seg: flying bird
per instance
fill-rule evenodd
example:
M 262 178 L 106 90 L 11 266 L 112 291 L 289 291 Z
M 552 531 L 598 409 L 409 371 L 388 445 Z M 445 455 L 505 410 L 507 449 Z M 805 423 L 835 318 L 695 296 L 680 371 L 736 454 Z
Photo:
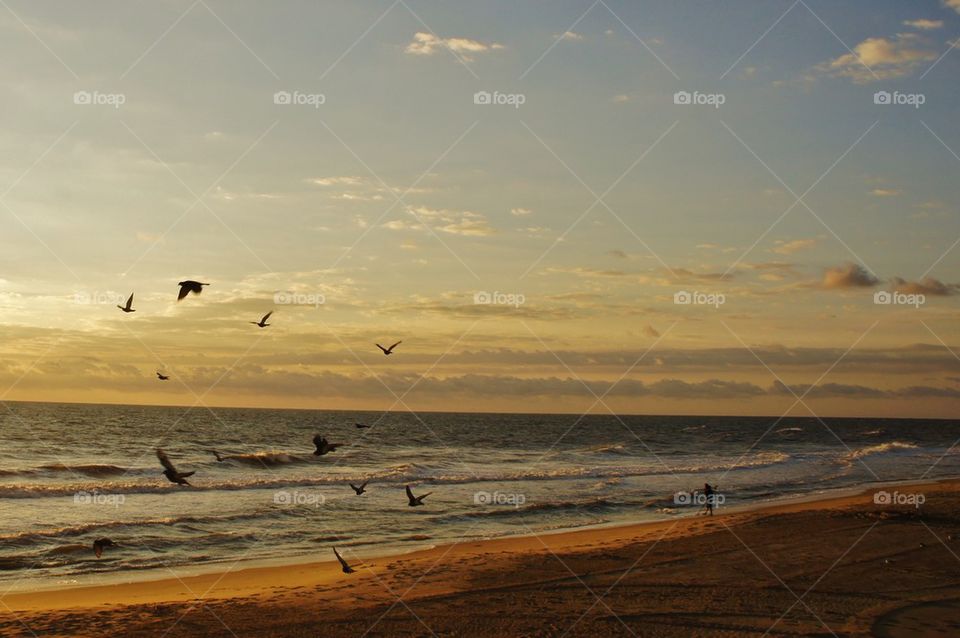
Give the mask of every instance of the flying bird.
M 343 573 L 348 574 L 352 573 L 355 571 L 340 555 L 334 546 L 333 550 L 341 566 Z
M 427 493 L 420 496 L 414 496 L 408 484 L 406 487 L 406 493 L 409 501 L 408 506 L 413 507 L 419 506 L 423 505 L 423 499 L 433 493 Z
M 100 558 L 102 554 L 104 549 L 108 547 L 115 547 L 116 543 L 108 538 L 101 538 L 93 541 L 93 549 L 97 558 Z
M 394 348 L 403 341 L 398 341 L 392 345 L 388 348 L 385 348 L 378 343 L 374 344 L 382 351 L 383 351 L 384 355 L 389 356 L 392 352 Z
M 273 311 L 269 311 L 266 315 L 265 314 L 259 322 L 252 321 L 248 323 L 259 326 L 261 329 L 268 326 L 272 324 L 266 323 L 269 318 L 273 313 Z
M 365 488 L 369 481 L 363 483 L 358 487 L 351 483 L 349 484 L 351 488 L 355 491 L 356 495 L 360 495 L 366 492 Z
M 211 285 L 208 283 L 202 283 L 191 280 L 186 280 L 178 283 L 180 288 L 177 300 L 178 302 L 185 298 L 189 293 L 200 294 L 203 286 Z
M 326 438 L 318 434 L 313 438 L 313 442 L 317 449 L 312 453 L 317 456 L 321 456 L 334 451 L 344 444 L 332 444 L 328 442 Z
M 195 474 L 195 471 L 180 473 L 174 466 L 166 454 L 162 449 L 156 449 L 156 455 L 160 462 L 165 469 L 163 473 L 170 482 L 182 485 L 192 485 L 185 479 Z
M 358 429 L 370 428 L 372 426 L 370 426 L 366 424 L 359 423 L 355 423 L 355 427 Z
M 127 300 L 125 306 L 116 305 L 120 309 L 125 313 L 137 312 L 132 308 L 132 304 L 134 296 L 134 293 L 132 293 Z
M 156 374 L 159 380 L 163 381 L 167 381 L 170 377 L 167 375 L 162 374 L 161 372 L 157 371 Z

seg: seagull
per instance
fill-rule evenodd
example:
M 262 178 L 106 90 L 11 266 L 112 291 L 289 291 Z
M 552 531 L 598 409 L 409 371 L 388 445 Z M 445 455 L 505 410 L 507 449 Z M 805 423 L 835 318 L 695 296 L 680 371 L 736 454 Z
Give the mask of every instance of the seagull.
M 97 558 L 100 558 L 104 549 L 108 547 L 115 547 L 116 543 L 108 538 L 101 538 L 93 541 L 93 549 Z
M 343 573 L 348 574 L 353 573 L 355 570 L 351 567 L 349 565 L 340 555 L 334 546 L 333 550 L 337 558 L 341 565 Z
M 177 470 L 163 450 L 157 448 L 156 453 L 157 457 L 165 469 L 163 473 L 170 482 L 182 485 L 190 485 L 186 478 L 195 474 L 195 471 L 181 473 Z
M 252 321 L 248 323 L 259 326 L 261 329 L 268 326 L 272 324 L 266 323 L 268 319 L 273 313 L 272 311 L 265 314 L 259 322 Z
M 313 438 L 313 442 L 316 447 L 316 449 L 313 454 L 317 456 L 321 456 L 333 451 L 344 444 L 332 444 L 327 441 L 326 438 L 318 434 Z
M 355 423 L 355 427 L 358 429 L 370 428 L 372 426 L 370 426 L 366 424 L 359 423 Z
M 134 293 L 132 293 L 127 300 L 125 306 L 116 305 L 120 309 L 125 313 L 137 312 L 132 308 L 132 304 L 134 296 Z
M 422 500 L 428 496 L 433 493 L 427 493 L 420 496 L 414 496 L 408 484 L 406 487 L 406 493 L 409 501 L 408 506 L 413 507 L 419 506 L 423 505 Z
M 398 341 L 392 345 L 388 348 L 385 348 L 379 344 L 375 344 L 379 349 L 383 351 L 384 355 L 389 356 L 392 352 L 394 348 L 403 341 Z
M 356 495 L 360 495 L 366 492 L 365 488 L 369 481 L 365 481 L 367 482 L 362 483 L 359 487 L 354 485 L 355 484 L 350 483 L 350 487 L 355 491 Z
M 158 370 L 156 373 L 159 380 L 163 381 L 167 381 L 170 377 L 161 373 Z
M 189 293 L 200 294 L 202 291 L 202 286 L 211 285 L 208 283 L 202 283 L 191 280 L 186 280 L 178 283 L 180 290 L 177 298 L 178 302 L 185 298 Z

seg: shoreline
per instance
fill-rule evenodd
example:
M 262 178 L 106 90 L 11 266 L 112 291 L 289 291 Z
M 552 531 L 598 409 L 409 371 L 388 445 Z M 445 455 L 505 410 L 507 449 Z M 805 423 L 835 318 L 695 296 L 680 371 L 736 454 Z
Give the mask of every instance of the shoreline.
M 364 558 L 350 557 L 351 564 L 358 563 L 371 572 L 383 571 L 402 561 L 417 562 L 442 557 L 472 557 L 495 552 L 534 552 L 553 553 L 571 550 L 588 542 L 604 547 L 659 538 L 673 540 L 706 532 L 704 523 L 722 520 L 725 527 L 733 527 L 758 518 L 815 510 L 827 510 L 872 503 L 872 493 L 887 487 L 908 487 L 927 490 L 952 489 L 960 491 L 960 477 L 931 480 L 892 481 L 775 499 L 770 501 L 722 507 L 714 517 L 686 515 L 670 519 L 627 523 L 615 522 L 537 533 L 533 532 L 453 543 L 438 544 L 401 553 L 393 552 Z M 156 578 L 128 578 L 130 572 L 122 573 L 117 580 L 102 584 L 54 585 L 28 590 L 10 589 L 0 599 L 7 611 L 65 610 L 90 607 L 188 602 L 261 595 L 266 591 L 285 588 L 332 585 L 344 577 L 335 560 L 315 560 L 306 554 L 307 562 L 298 563 L 285 559 L 275 559 L 266 564 L 239 560 L 225 570 L 217 563 L 212 569 L 180 575 L 181 568 L 168 569 L 171 575 L 161 575 Z

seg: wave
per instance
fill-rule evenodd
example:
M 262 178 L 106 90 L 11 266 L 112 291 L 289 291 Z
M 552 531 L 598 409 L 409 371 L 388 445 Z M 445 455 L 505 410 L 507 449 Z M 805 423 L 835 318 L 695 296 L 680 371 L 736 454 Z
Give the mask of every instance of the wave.
M 475 512 L 463 513 L 441 518 L 463 519 L 511 517 L 531 513 L 579 511 L 596 512 L 616 506 L 626 505 L 623 503 L 616 503 L 604 498 L 598 498 L 590 500 L 542 502 L 518 505 L 506 505 L 498 506 L 494 509 L 489 509 Z
M 220 459 L 224 462 L 235 464 L 251 465 L 257 467 L 268 467 L 292 464 L 306 463 L 309 459 L 288 453 L 271 451 L 269 451 L 241 454 L 221 454 Z
M 848 461 L 853 461 L 868 456 L 899 451 L 918 449 L 917 445 L 900 441 L 893 441 L 880 444 L 868 446 L 852 451 L 843 458 Z

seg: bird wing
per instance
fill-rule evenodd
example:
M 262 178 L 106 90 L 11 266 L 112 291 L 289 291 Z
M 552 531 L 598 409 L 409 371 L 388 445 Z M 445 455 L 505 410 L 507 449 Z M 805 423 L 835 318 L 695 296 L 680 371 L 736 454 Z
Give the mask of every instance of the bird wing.
M 408 497 L 408 498 L 411 502 L 415 502 L 416 499 L 413 494 L 409 486 L 406 486 L 406 493 Z
M 265 323 L 270 317 L 273 313 L 273 311 L 271 311 L 264 315 L 263 317 L 261 321 L 261 322 Z
M 387 349 L 382 346 L 378 343 L 374 344 L 385 353 L 387 352 Z
M 129 309 L 131 308 L 134 296 L 134 293 L 131 293 L 131 294 L 126 302 L 126 308 Z
M 191 290 L 191 286 L 187 283 L 181 284 L 177 300 L 180 301 L 186 297 Z
M 349 567 L 345 560 L 341 557 L 336 548 L 332 548 L 340 564 L 345 567 Z
M 178 472 L 178 476 L 181 478 L 186 478 L 194 475 L 196 471 L 189 471 L 191 472 L 179 473 Z
M 432 494 L 433 493 L 425 493 L 417 498 L 418 501 L 421 501 L 428 496 Z
M 365 481 L 360 487 L 362 489 L 366 487 L 369 481 Z
M 318 434 L 313 437 L 313 444 L 318 448 L 322 447 L 326 443 L 326 439 L 322 435 Z
M 157 457 L 163 467 L 168 470 L 174 473 L 178 473 L 175 467 L 172 463 L 169 458 L 163 450 L 157 448 L 156 453 Z
M 392 351 L 395 347 L 401 343 L 403 342 L 401 341 L 399 341 L 390 346 L 389 350 L 391 350 Z

